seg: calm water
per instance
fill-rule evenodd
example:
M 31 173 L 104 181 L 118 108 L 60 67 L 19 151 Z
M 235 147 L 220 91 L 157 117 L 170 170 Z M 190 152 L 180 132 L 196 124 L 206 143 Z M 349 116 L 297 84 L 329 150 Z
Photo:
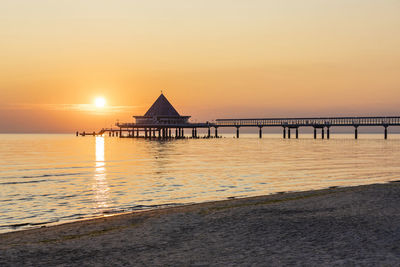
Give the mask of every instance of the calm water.
M 384 141 L 382 135 L 361 135 L 359 140 L 354 140 L 352 135 L 333 135 L 331 140 L 313 140 L 311 135 L 302 135 L 300 139 L 283 140 L 280 135 L 265 135 L 261 140 L 255 135 L 241 135 L 241 139 L 234 139 L 231 134 L 221 139 L 178 140 L 167 142 L 101 137 L 76 137 L 72 135 L 0 135 L 0 232 L 16 230 L 48 223 L 63 222 L 94 216 L 133 210 L 154 208 L 162 205 L 200 202 L 225 199 L 232 196 L 239 197 L 261 195 L 284 191 L 297 191 L 330 187 L 377 183 L 400 179 L 400 136 L 390 135 L 390 140 Z

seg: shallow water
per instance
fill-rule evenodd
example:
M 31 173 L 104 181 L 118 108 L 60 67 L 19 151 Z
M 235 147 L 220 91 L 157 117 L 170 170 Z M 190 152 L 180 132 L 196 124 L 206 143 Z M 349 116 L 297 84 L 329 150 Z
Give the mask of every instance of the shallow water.
M 400 135 L 390 135 L 388 140 L 383 140 L 382 135 L 365 134 L 354 140 L 352 135 L 333 135 L 330 140 L 314 140 L 311 135 L 301 135 L 299 139 L 282 139 L 280 135 L 264 134 L 263 139 L 258 139 L 256 135 L 242 134 L 240 139 L 234 139 L 230 133 L 219 139 L 189 139 L 164 142 L 135 139 L 104 137 L 76 137 L 72 135 L 21 134 L 13 135 L 1 134 L 0 139 L 0 232 L 4 232 L 51 223 L 68 221 L 95 216 L 133 210 L 147 209 L 167 205 L 200 202 L 225 199 L 229 197 L 240 197 L 262 195 L 285 191 L 298 191 L 336 186 L 344 186 L 377 183 L 400 179 Z

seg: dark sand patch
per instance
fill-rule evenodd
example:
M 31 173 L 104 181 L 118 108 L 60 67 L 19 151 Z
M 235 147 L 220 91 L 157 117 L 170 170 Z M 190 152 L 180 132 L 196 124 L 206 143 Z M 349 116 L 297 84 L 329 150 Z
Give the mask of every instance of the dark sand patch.
M 130 213 L 5 234 L 0 234 L 0 266 L 43 265 L 94 265 L 98 266 L 123 265 L 219 265 L 259 265 L 263 266 L 280 265 L 400 265 L 400 183 L 391 183 L 344 188 L 333 188 L 322 190 L 237 199 Z

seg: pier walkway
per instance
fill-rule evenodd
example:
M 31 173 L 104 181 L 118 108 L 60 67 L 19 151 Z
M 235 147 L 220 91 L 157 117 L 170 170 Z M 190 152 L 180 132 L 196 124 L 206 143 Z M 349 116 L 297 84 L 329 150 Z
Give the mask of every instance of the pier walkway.
M 363 126 L 380 126 L 384 127 L 384 138 L 387 139 L 388 131 L 388 126 L 400 126 L 400 117 L 396 116 L 392 116 L 388 117 L 328 117 L 306 118 L 261 118 L 239 119 L 217 119 L 214 127 L 235 127 L 237 138 L 239 138 L 239 129 L 242 127 L 259 127 L 259 137 L 262 138 L 262 127 L 283 127 L 283 138 L 291 138 L 291 129 L 295 129 L 296 138 L 298 138 L 300 127 L 314 127 L 314 138 L 317 139 L 317 129 L 321 129 L 321 136 L 323 140 L 325 137 L 325 129 L 327 139 L 330 139 L 330 128 L 335 126 L 348 127 L 355 127 L 355 139 L 358 139 L 358 127 Z

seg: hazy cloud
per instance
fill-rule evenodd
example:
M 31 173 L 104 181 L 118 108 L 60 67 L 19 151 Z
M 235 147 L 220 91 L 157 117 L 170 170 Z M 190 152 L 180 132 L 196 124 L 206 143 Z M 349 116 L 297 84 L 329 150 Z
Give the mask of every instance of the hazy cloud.
M 8 104 L 0 106 L 0 110 L 34 110 L 65 111 L 86 112 L 94 114 L 107 114 L 112 113 L 131 112 L 136 109 L 141 107 L 139 106 L 111 106 L 107 105 L 107 106 L 101 108 L 97 107 L 93 104 L 26 104 L 20 103 L 22 104 Z

